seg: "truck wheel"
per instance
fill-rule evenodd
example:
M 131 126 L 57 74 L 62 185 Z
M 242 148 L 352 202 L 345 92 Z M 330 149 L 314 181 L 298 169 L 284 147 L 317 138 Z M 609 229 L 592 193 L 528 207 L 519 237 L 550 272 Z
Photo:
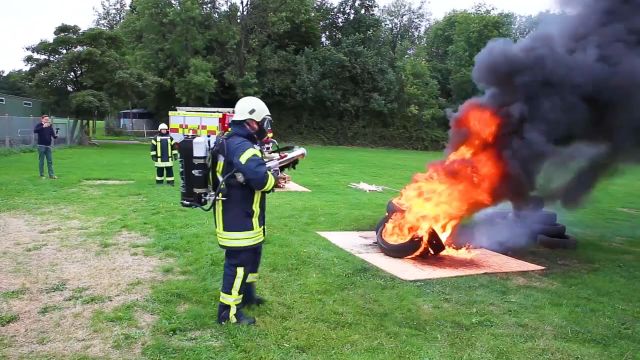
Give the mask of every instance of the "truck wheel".
M 402 243 L 394 244 L 386 242 L 382 236 L 382 234 L 386 220 L 378 230 L 376 235 L 377 241 L 378 246 L 383 253 L 388 256 L 395 258 L 404 258 L 414 254 L 421 248 L 422 244 L 422 239 L 419 237 L 414 237 Z

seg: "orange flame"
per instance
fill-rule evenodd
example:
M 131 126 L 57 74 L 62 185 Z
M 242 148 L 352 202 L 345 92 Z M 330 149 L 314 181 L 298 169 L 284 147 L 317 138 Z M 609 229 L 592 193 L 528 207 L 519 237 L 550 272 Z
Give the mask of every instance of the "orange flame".
M 467 134 L 463 142 L 443 160 L 430 164 L 425 173 L 416 174 L 409 185 L 405 187 L 393 202 L 404 210 L 393 214 L 384 228 L 382 235 L 389 243 L 402 243 L 417 235 L 427 240 L 429 230 L 433 228 L 444 242 L 447 239 L 456 226 L 466 217 L 497 202 L 495 193 L 505 173 L 505 165 L 497 150 L 496 141 L 501 124 L 501 120 L 494 110 L 474 102 L 470 102 L 464 105 L 461 113 L 452 126 L 454 132 Z M 445 242 L 449 246 L 451 242 Z

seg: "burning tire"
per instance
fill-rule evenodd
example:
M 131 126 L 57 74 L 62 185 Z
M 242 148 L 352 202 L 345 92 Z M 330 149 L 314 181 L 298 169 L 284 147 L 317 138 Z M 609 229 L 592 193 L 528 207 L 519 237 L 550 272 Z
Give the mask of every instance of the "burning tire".
M 419 237 L 415 237 L 410 239 L 405 242 L 397 244 L 387 242 L 382 236 L 382 233 L 384 229 L 384 226 L 388 220 L 388 216 L 385 216 L 379 224 L 379 227 L 376 232 L 376 237 L 378 246 L 383 253 L 388 256 L 395 258 L 404 258 L 414 254 L 421 248 L 422 244 L 422 239 Z
M 402 211 L 402 208 L 401 208 L 394 203 L 393 200 L 389 200 L 389 201 L 387 204 L 386 213 L 389 215 L 391 215 L 399 211 Z
M 551 237 L 544 235 L 537 235 L 537 242 L 540 246 L 551 249 L 575 249 L 577 246 L 577 240 L 571 236 L 566 234 L 561 237 Z
M 378 232 L 383 225 L 389 220 L 390 216 L 399 211 L 404 211 L 394 203 L 393 204 L 393 200 L 389 200 L 387 204 L 386 213 L 386 215 L 376 224 L 375 228 L 375 232 L 378 233 Z
M 389 219 L 389 215 L 385 215 L 377 224 L 375 228 L 375 229 L 376 235 L 383 226 L 384 228 L 384 226 Z

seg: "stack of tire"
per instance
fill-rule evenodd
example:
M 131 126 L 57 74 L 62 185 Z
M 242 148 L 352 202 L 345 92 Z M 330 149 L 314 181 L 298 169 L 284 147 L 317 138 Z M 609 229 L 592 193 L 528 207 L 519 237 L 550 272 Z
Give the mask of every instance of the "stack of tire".
M 532 228 L 532 239 L 540 246 L 551 249 L 574 249 L 578 246 L 575 238 L 566 233 L 566 227 L 557 222 L 557 213 L 546 210 L 535 210 L 537 211 L 515 212 L 513 215 L 517 218 L 526 219 L 526 223 Z

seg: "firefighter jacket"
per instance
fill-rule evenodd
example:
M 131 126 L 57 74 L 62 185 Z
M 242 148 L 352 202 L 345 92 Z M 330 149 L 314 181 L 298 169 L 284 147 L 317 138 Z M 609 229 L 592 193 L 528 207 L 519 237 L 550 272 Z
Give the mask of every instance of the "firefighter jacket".
M 164 135 L 160 133 L 152 139 L 150 151 L 151 157 L 154 162 L 156 167 L 169 167 L 173 166 L 173 160 L 177 160 L 178 155 L 178 151 L 175 143 L 173 139 L 169 134 Z
M 276 182 L 275 178 L 267 168 L 255 136 L 242 124 L 232 124 L 231 131 L 225 135 L 226 141 L 226 153 L 224 165 L 218 164 L 216 169 L 217 175 L 227 176 L 224 185 L 226 189 L 223 200 L 215 201 L 215 219 L 217 239 L 221 247 L 235 249 L 253 247 L 263 242 L 265 234 L 265 215 L 266 193 L 272 190 Z

